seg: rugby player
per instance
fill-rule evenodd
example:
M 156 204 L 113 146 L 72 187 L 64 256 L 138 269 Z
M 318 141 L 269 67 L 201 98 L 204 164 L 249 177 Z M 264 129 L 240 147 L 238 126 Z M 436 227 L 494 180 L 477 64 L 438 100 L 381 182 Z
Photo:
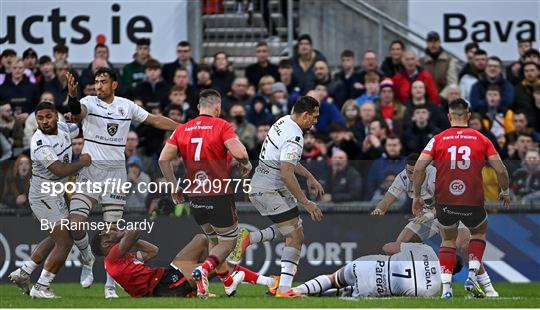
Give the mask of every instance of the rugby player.
M 355 297 L 375 297 L 398 296 L 430 297 L 437 296 L 441 290 L 440 267 L 436 253 L 430 246 L 419 243 L 408 243 L 392 242 L 383 246 L 383 251 L 388 255 L 373 255 L 363 256 L 341 268 L 331 275 L 321 275 L 294 288 L 294 290 L 302 294 L 340 296 L 340 291 Z M 452 272 L 457 273 L 463 268 L 460 259 Z
M 292 284 L 299 260 L 303 237 L 302 221 L 299 216 L 298 202 L 302 204 L 316 222 L 320 221 L 323 215 L 316 203 L 307 199 L 306 195 L 302 192 L 295 173 L 306 178 L 308 187 L 316 193 L 317 198 L 323 197 L 324 191 L 321 185 L 308 170 L 299 164 L 303 148 L 303 131 L 311 128 L 316 122 L 319 115 L 319 102 L 311 96 L 302 96 L 295 104 L 291 115 L 284 116 L 273 124 L 262 146 L 259 158 L 259 163 L 256 169 L 251 182 L 252 187 L 249 198 L 260 214 L 267 217 L 276 225 L 276 229 L 285 239 L 285 244 L 281 258 L 281 274 L 279 285 L 270 291 L 277 297 L 293 298 L 303 296 L 291 289 Z
M 84 167 L 88 167 L 93 162 L 88 154 L 81 154 L 79 161 L 71 164 L 72 150 L 71 140 L 79 135 L 79 130 L 77 124 L 68 124 L 58 121 L 57 113 L 53 103 L 41 102 L 36 106 L 35 111 L 38 129 L 33 135 L 31 140 L 30 149 L 32 164 L 32 174 L 28 196 L 32 212 L 40 222 L 42 227 L 46 225 L 49 229 L 49 236 L 43 240 L 33 253 L 30 260 L 26 261 L 23 266 L 15 270 L 9 275 L 9 279 L 20 287 L 24 293 L 34 298 L 56 298 L 55 293 L 49 287 L 59 270 L 64 264 L 73 244 L 69 231 L 61 226 L 60 221 L 68 218 L 68 208 L 62 193 L 56 196 L 45 191 L 44 183 L 49 182 L 49 190 L 55 182 L 65 183 L 69 177 Z M 36 284 L 30 289 L 30 275 L 45 258 L 44 267 Z
M 422 152 L 415 166 L 413 174 L 413 212 L 419 216 L 425 205 L 421 193 L 421 189 L 426 176 L 426 168 L 434 161 L 437 172 L 435 180 L 435 203 L 436 217 L 440 225 L 443 242 L 439 252 L 439 258 L 442 272 L 441 277 L 443 285 L 442 298 L 452 298 L 453 294 L 451 285 L 454 266 L 456 258 L 456 242 L 458 231 L 458 225 L 460 221 L 470 229 L 471 237 L 468 248 L 469 266 L 469 274 L 465 284 L 466 290 L 476 297 L 485 297 L 485 293 L 478 283 L 477 276 L 482 265 L 482 260 L 486 244 L 485 240 L 487 228 L 487 215 L 484 205 L 484 199 L 482 170 L 486 162 L 496 171 L 498 182 L 501 186 L 500 199 L 504 201 L 504 207 L 509 209 L 509 179 L 507 170 L 490 140 L 476 130 L 467 127 L 471 114 L 469 110 L 470 105 L 463 97 L 450 101 L 448 117 L 452 127 L 433 137 L 428 143 Z
M 116 72 L 108 68 L 100 68 L 94 73 L 96 96 L 87 96 L 78 101 L 77 96 L 77 89 L 78 85 L 73 75 L 67 72 L 68 92 L 68 103 L 75 120 L 82 122 L 84 141 L 83 152 L 91 155 L 93 159 L 92 165 L 81 170 L 77 177 L 77 186 L 83 191 L 75 193 L 72 197 L 70 207 L 70 222 L 75 223 L 85 222 L 93 205 L 99 202 L 103 211 L 103 218 L 105 222 L 115 223 L 122 218 L 127 194 L 117 187 L 106 187 L 109 181 L 118 182 L 123 185 L 127 180 L 124 151 L 131 122 L 143 123 L 156 128 L 167 131 L 173 131 L 179 124 L 165 117 L 151 114 L 130 100 L 114 95 L 118 85 Z M 83 265 L 80 282 L 83 287 L 89 287 L 93 282 L 92 267 L 95 259 L 88 245 L 88 233 L 83 229 L 71 230 L 74 243 L 80 249 Z M 108 276 L 105 288 L 105 298 L 117 298 L 114 280 Z M 95 185 L 100 185 L 101 191 L 96 189 Z
M 164 147 L 160 156 L 159 163 L 162 172 L 167 181 L 176 186 L 176 191 L 173 195 L 173 200 L 177 202 L 183 201 L 183 194 L 187 195 L 195 220 L 201 227 L 210 242 L 210 252 L 204 263 L 193 271 L 193 277 L 197 283 L 197 295 L 204 300 L 208 297 L 208 275 L 215 270 L 227 290 L 234 283 L 226 264 L 222 264 L 234 247 L 238 233 L 238 222 L 233 191 L 237 189 L 240 179 L 231 179 L 232 158 L 238 163 L 242 176 L 247 176 L 252 168 L 247 151 L 236 135 L 234 127 L 228 122 L 220 118 L 221 110 L 221 96 L 216 90 L 208 89 L 201 92 L 198 107 L 200 114 L 197 118 L 178 126 Z M 175 175 L 171 163 L 176 158 L 180 152 L 186 169 L 187 179 L 179 182 Z
M 208 253 L 209 240 L 204 234 L 197 234 L 175 257 L 168 267 L 149 267 L 146 263 L 157 255 L 159 248 L 149 242 L 139 239 L 140 231 L 124 231 L 112 230 L 108 232 L 96 234 L 91 241 L 92 250 L 96 255 L 105 256 L 105 268 L 109 273 L 125 290 L 131 297 L 192 297 L 196 295 L 197 285 L 190 275 L 192 271 L 203 263 Z M 255 283 L 268 286 L 274 284 L 274 279 L 260 275 L 242 266 L 232 266 L 224 264 L 233 274 L 233 282 L 225 291 L 228 296 L 235 295 L 238 284 L 242 282 Z M 216 273 L 210 273 L 209 278 L 213 277 Z

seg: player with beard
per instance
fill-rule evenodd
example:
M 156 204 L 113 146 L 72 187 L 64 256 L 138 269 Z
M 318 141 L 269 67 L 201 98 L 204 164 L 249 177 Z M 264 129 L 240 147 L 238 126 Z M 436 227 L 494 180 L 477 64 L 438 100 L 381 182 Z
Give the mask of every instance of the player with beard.
M 29 197 L 30 206 L 37 219 L 51 227 L 53 231 L 49 231 L 49 236 L 44 239 L 32 254 L 30 260 L 26 261 L 22 267 L 17 269 L 9 275 L 9 279 L 21 288 L 22 292 L 34 298 L 57 298 L 49 286 L 60 269 L 64 264 L 73 244 L 69 231 L 60 225 L 60 221 L 68 218 L 68 209 L 63 194 L 53 195 L 45 189 L 51 189 L 53 184 L 58 182 L 65 183 L 69 177 L 84 167 L 89 167 L 92 161 L 88 154 L 82 154 L 77 162 L 71 164 L 72 148 L 71 139 L 75 138 L 79 132 L 77 125 L 58 122 L 58 117 L 54 104 L 47 102 L 41 102 L 36 106 L 35 111 L 38 129 L 32 136 L 30 149 L 32 164 L 32 177 L 30 182 Z M 30 275 L 46 256 L 44 267 L 37 283 L 30 289 Z
M 77 186 L 83 190 L 74 194 L 71 200 L 70 211 L 70 222 L 75 223 L 85 222 L 94 204 L 101 204 L 103 212 L 103 221 L 111 223 L 115 223 L 122 218 L 124 207 L 126 203 L 126 193 L 116 187 L 107 186 L 111 181 L 123 184 L 127 181 L 124 151 L 130 126 L 132 122 L 142 123 L 166 131 L 173 131 L 179 124 L 163 116 L 150 114 L 130 100 L 114 95 L 118 85 L 116 72 L 108 68 L 99 68 L 94 74 L 96 96 L 86 96 L 79 101 L 76 97 L 78 86 L 74 76 L 67 72 L 68 90 L 68 103 L 72 114 L 77 121 L 82 123 L 84 140 L 83 152 L 90 154 L 93 159 L 92 165 L 81 170 L 77 178 Z M 88 236 L 85 230 L 70 230 L 75 244 L 80 249 L 83 265 L 80 282 L 83 287 L 89 287 L 94 281 L 92 269 L 95 259 L 88 244 Z M 118 298 L 115 289 L 114 280 L 108 276 L 105 288 L 105 298 Z M 94 190 L 97 186 L 101 187 L 102 191 Z

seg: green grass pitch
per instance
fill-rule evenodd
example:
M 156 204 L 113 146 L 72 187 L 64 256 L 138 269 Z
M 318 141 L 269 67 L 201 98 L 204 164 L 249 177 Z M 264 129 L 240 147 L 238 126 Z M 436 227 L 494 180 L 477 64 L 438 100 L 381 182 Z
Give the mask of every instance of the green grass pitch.
M 346 300 L 329 297 L 310 297 L 298 299 L 281 299 L 265 296 L 265 287 L 243 284 L 238 289 L 237 296 L 229 298 L 224 295 L 223 288 L 217 284 L 212 284 L 211 291 L 224 297 L 209 299 L 205 301 L 195 298 L 190 299 L 178 298 L 131 298 L 122 291 L 118 300 L 104 300 L 103 295 L 103 284 L 96 284 L 88 289 L 83 289 L 77 284 L 53 284 L 54 291 L 63 298 L 55 300 L 33 300 L 21 293 L 17 287 L 7 284 L 0 285 L 0 308 L 365 308 L 369 307 L 386 308 L 486 308 L 490 307 L 509 308 L 537 308 L 540 304 L 540 283 L 526 284 L 496 284 L 496 289 L 500 292 L 501 298 L 495 299 L 473 299 L 466 297 L 461 283 L 454 283 L 454 290 L 455 296 L 453 300 L 441 300 L 437 298 L 372 298 L 356 300 Z

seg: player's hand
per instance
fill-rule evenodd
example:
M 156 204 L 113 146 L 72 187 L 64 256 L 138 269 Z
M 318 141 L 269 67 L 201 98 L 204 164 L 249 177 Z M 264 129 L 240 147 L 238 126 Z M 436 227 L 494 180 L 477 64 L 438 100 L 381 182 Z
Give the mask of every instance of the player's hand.
M 88 154 L 81 154 L 79 158 L 79 162 L 80 161 L 83 163 L 84 167 L 87 167 L 91 165 L 92 161 L 91 156 Z
M 323 216 L 322 212 L 318 206 L 317 205 L 317 204 L 312 201 L 308 200 L 306 204 L 305 202 L 304 205 L 305 208 L 311 216 L 312 220 L 316 222 L 317 222 L 321 221 Z
M 241 176 L 245 178 L 248 177 L 252 169 L 252 164 L 248 161 L 249 162 L 245 165 L 238 163 L 239 165 Z
M 314 177 L 311 177 L 307 179 L 307 185 L 311 193 L 314 193 L 316 197 L 316 200 L 318 200 L 325 194 L 324 190 L 322 186 Z
M 428 222 L 430 219 L 425 215 L 421 215 L 423 216 L 419 216 L 409 219 L 409 221 L 420 224 Z
M 509 208 L 510 210 L 510 196 L 502 193 L 499 196 L 499 200 L 502 200 L 503 202 L 503 207 L 508 210 Z
M 185 202 L 184 196 L 183 195 L 181 191 L 178 193 L 172 193 L 171 195 L 172 199 L 175 204 L 181 204 Z
M 78 83 L 73 75 L 68 71 L 66 74 L 67 83 L 68 89 L 68 95 L 73 98 L 74 98 L 78 95 L 77 94 Z
M 25 194 L 21 194 L 16 197 L 16 204 L 19 205 L 25 204 L 27 200 L 27 198 Z
M 377 208 L 373 210 L 370 215 L 375 216 L 383 216 L 385 215 L 385 211 L 378 208 Z
M 424 209 L 425 205 L 425 203 L 423 199 L 421 198 L 413 198 L 412 209 L 413 214 L 417 217 L 422 215 L 422 210 Z

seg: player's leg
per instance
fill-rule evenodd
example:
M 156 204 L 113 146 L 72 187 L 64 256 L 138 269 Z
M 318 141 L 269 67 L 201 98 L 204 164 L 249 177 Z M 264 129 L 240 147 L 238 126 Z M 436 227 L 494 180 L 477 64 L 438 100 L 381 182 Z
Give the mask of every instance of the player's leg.
M 441 281 L 443 285 L 442 298 L 449 298 L 453 297 L 452 286 L 452 277 L 454 268 L 456 261 L 456 241 L 458 233 L 458 227 L 460 210 L 457 210 L 451 206 L 436 205 L 436 214 L 442 241 L 439 252 L 439 260 L 441 268 Z
M 396 242 L 407 242 L 418 243 L 423 241 L 419 235 L 409 228 L 408 227 L 407 228 L 408 224 L 400 233 L 396 239 Z
M 283 236 L 285 236 L 285 246 L 284 246 L 281 258 L 281 273 L 278 290 L 276 292 L 276 296 L 281 296 L 292 290 L 292 285 L 299 261 L 304 237 L 302 225 L 302 221 L 297 214 L 299 213 L 297 208 L 276 216 L 268 216 L 272 219 L 273 218 L 276 220 L 278 229 Z M 291 215 L 296 215 L 296 217 L 289 219 Z M 278 222 L 280 216 L 284 221 Z
M 51 283 L 60 269 L 65 263 L 67 257 L 73 245 L 73 241 L 67 227 L 57 224 L 54 228 L 50 235 L 54 241 L 54 247 L 45 260 L 43 269 L 39 278 L 35 285 L 31 289 L 30 296 L 34 298 L 57 298 L 53 291 L 49 288 Z
M 251 232 L 244 228 L 240 228 L 238 236 L 237 242 L 234 249 L 231 253 L 227 260 L 228 261 L 233 264 L 239 264 L 243 257 L 247 248 L 249 245 L 261 243 L 276 240 L 278 241 L 283 239 L 283 237 L 277 228 L 277 224 L 273 224 L 273 225 L 261 230 Z
M 239 265 L 229 265 L 229 271 L 233 273 L 233 276 L 235 273 L 244 272 L 244 277 L 243 282 L 248 283 L 262 285 L 269 287 L 276 286 L 279 281 L 279 277 L 275 276 L 266 276 L 262 275 L 243 266 Z
M 80 280 L 81 285 L 85 288 L 89 287 L 93 282 L 94 279 L 92 270 L 95 258 L 91 251 L 89 244 L 88 234 L 82 227 L 81 223 L 86 222 L 92 207 L 96 202 L 96 200 L 85 195 L 76 193 L 71 198 L 69 215 L 70 225 L 70 233 L 74 243 L 81 253 L 82 265 Z
M 486 270 L 485 269 L 484 264 L 482 264 L 478 272 L 477 279 L 478 282 L 482 288 L 485 293 L 486 297 L 491 298 L 495 297 L 499 297 L 499 293 L 496 291 Z
M 475 297 L 480 298 L 485 297 L 485 293 L 478 282 L 477 276 L 482 265 L 482 261 L 486 245 L 485 238 L 486 240 L 487 222 L 487 214 L 483 207 L 470 208 L 472 215 L 462 221 L 469 228 L 471 235 L 468 248 L 469 268 L 469 272 L 468 277 L 465 283 L 465 289 L 471 293 Z
M 178 252 L 171 264 L 172 267 L 181 270 L 183 274 L 187 275 L 191 278 L 191 274 L 196 267 L 201 264 L 201 257 L 206 257 L 208 252 L 209 239 L 206 235 L 202 234 L 197 234 L 191 241 Z
M 30 259 L 24 262 L 23 266 L 11 272 L 8 278 L 20 288 L 24 294 L 29 294 L 31 281 L 30 276 L 34 271 L 45 259 L 54 247 L 55 243 L 51 236 L 48 236 L 40 242 L 36 247 L 32 253 Z
M 120 201 L 112 201 L 107 200 L 102 202 L 102 206 L 103 218 L 104 222 L 109 223 L 116 227 L 117 222 L 123 217 L 124 204 L 120 204 Z M 112 276 L 110 276 L 106 271 L 106 281 L 105 285 L 104 294 L 106 299 L 118 298 L 119 297 L 116 292 L 116 283 Z M 115 202 L 111 204 L 110 202 Z

